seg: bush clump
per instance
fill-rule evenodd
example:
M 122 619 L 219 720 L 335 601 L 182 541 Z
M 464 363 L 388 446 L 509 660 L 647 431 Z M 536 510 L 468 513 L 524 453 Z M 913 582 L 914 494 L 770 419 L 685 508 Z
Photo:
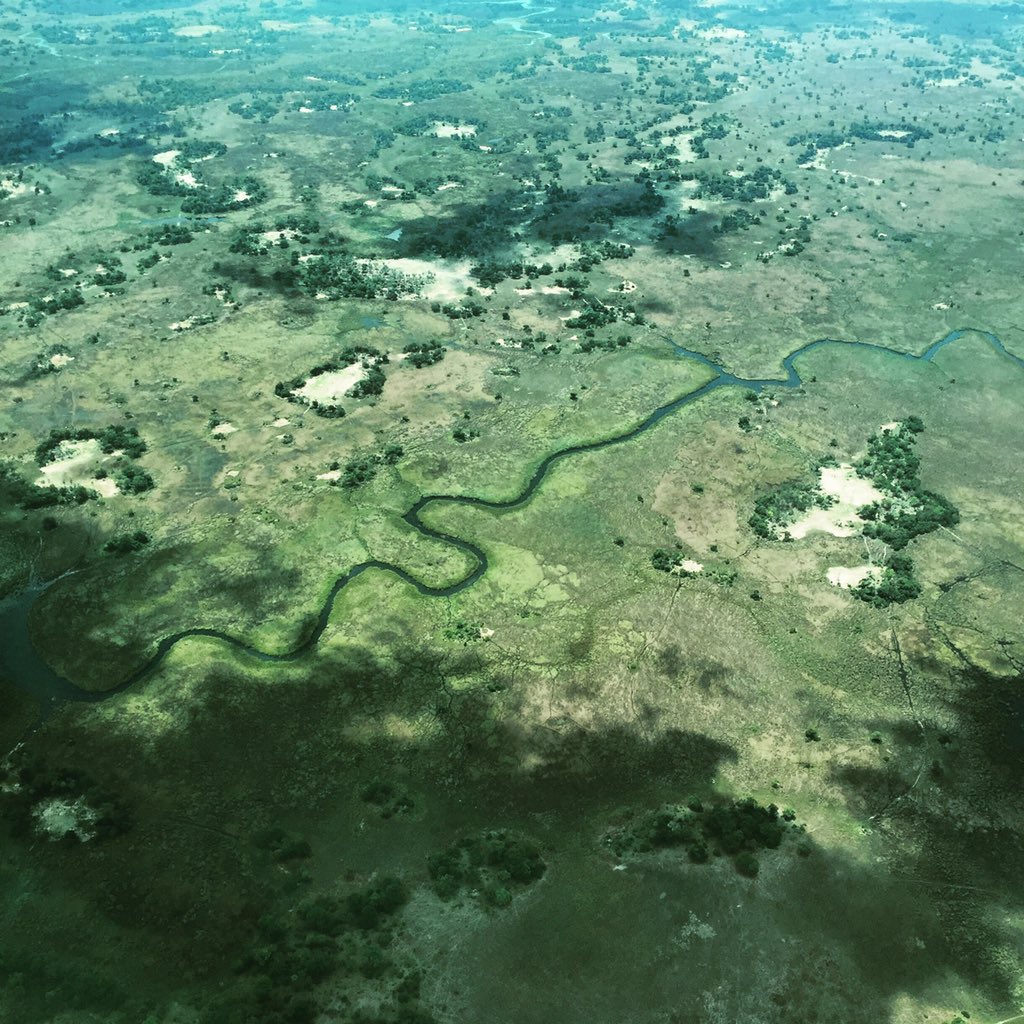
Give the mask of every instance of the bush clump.
M 757 852 L 779 848 L 788 830 L 803 830 L 794 824 L 790 812 L 780 813 L 775 803 L 764 807 L 752 798 L 707 804 L 694 799 L 685 806 L 670 806 L 642 814 L 631 824 L 615 830 L 607 838 L 608 845 L 617 856 L 682 847 L 692 863 L 706 863 L 712 855 L 732 857 L 737 870 L 748 877 L 756 877 L 758 871 Z
M 140 530 L 130 533 L 122 534 L 107 541 L 104 545 L 103 550 L 108 553 L 123 555 L 136 552 L 143 549 L 151 541 L 149 536 L 145 531 Z
M 439 341 L 430 341 L 429 342 L 415 343 L 403 347 L 407 362 L 417 369 L 438 363 L 443 360 L 446 349 Z
M 869 438 L 867 454 L 856 466 L 858 473 L 872 481 L 885 495 L 882 499 L 858 510 L 858 515 L 867 522 L 863 531 L 865 536 L 881 540 L 896 550 L 901 550 L 915 537 L 946 527 L 956 526 L 960 519 L 959 512 L 947 498 L 923 488 L 919 476 L 920 458 L 915 454 L 916 435 L 924 430 L 923 422 L 917 416 L 909 416 L 892 429 L 887 429 Z
M 453 899 L 465 888 L 491 905 L 499 907 L 508 905 L 512 899 L 513 886 L 525 887 L 542 878 L 547 868 L 538 846 L 529 839 L 508 831 L 496 830 L 460 839 L 440 853 L 432 855 L 428 860 L 428 870 L 435 893 L 445 900 Z

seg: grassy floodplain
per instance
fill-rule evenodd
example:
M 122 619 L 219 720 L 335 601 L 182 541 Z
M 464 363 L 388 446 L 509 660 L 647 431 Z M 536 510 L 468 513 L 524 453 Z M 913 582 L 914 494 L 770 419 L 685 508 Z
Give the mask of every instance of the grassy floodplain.
M 1024 832 L 1019 791 L 1024 758 L 1024 537 L 1022 514 L 1024 19 L 1018 4 L 627 3 L 623 6 L 308 0 L 292 4 L 29 0 L 0 12 L 0 444 L 0 1020 L 29 1024 L 623 1024 L 997 1024 L 1024 1014 Z

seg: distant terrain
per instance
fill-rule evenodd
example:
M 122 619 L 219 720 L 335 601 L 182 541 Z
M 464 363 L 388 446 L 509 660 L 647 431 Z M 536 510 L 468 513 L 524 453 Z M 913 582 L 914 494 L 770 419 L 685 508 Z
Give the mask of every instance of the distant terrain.
M 583 3 L 311 0 L 294 3 L 27 0 L 0 13 L 0 915 L 0 1020 L 29 1024 L 922 1024 L 1004 1024 L 1024 1017 L 1024 628 L 1024 291 L 1024 7 L 1015 3 Z

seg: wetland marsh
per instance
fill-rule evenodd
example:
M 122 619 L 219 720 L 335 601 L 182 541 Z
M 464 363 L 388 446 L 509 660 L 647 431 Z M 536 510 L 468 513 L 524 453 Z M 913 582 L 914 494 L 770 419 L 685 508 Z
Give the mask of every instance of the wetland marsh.
M 1024 818 L 1024 642 L 1022 202 L 1024 17 L 1015 3 L 816 6 L 801 2 L 619 5 L 303 0 L 289 5 L 31 0 L 0 15 L 0 392 L 0 1020 L 29 1024 L 522 1024 L 538 1021 L 679 1024 L 997 1024 L 1024 1012 Z

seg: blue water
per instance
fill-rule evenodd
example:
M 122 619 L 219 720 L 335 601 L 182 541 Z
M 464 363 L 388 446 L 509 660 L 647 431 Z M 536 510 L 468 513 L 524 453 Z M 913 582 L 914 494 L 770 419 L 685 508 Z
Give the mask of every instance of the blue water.
M 836 346 L 880 352 L 904 361 L 930 363 L 938 352 L 971 333 L 982 338 L 998 353 L 1024 370 L 1024 359 L 1008 351 L 998 337 L 988 332 L 960 329 L 935 342 L 919 355 L 901 352 L 879 344 L 820 339 L 802 346 L 783 359 L 784 378 L 748 379 L 729 373 L 704 354 L 674 344 L 675 354 L 714 370 L 715 376 L 705 384 L 660 407 L 627 431 L 604 439 L 564 448 L 543 458 L 522 491 L 504 502 L 463 495 L 424 495 L 401 518 L 422 535 L 448 544 L 471 556 L 476 565 L 461 581 L 447 587 L 431 587 L 394 564 L 377 560 L 359 563 L 337 578 L 322 607 L 312 632 L 295 649 L 279 654 L 268 653 L 217 629 L 193 628 L 177 632 L 158 640 L 155 651 L 126 679 L 112 689 L 100 693 L 83 690 L 53 671 L 30 643 L 28 628 L 29 613 L 38 596 L 52 584 L 35 585 L 0 603 L 0 670 L 20 689 L 51 708 L 62 701 L 99 702 L 120 693 L 149 675 L 177 643 L 189 637 L 212 637 L 259 661 L 288 662 L 301 658 L 318 643 L 327 626 L 338 594 L 353 580 L 372 568 L 389 573 L 414 587 L 422 596 L 450 597 L 474 585 L 489 568 L 485 553 L 470 541 L 427 527 L 419 515 L 429 504 L 444 503 L 503 510 L 528 503 L 554 464 L 577 454 L 596 451 L 630 441 L 680 409 L 721 388 L 740 387 L 758 392 L 766 388 L 794 389 L 803 385 L 795 360 L 821 347 Z

